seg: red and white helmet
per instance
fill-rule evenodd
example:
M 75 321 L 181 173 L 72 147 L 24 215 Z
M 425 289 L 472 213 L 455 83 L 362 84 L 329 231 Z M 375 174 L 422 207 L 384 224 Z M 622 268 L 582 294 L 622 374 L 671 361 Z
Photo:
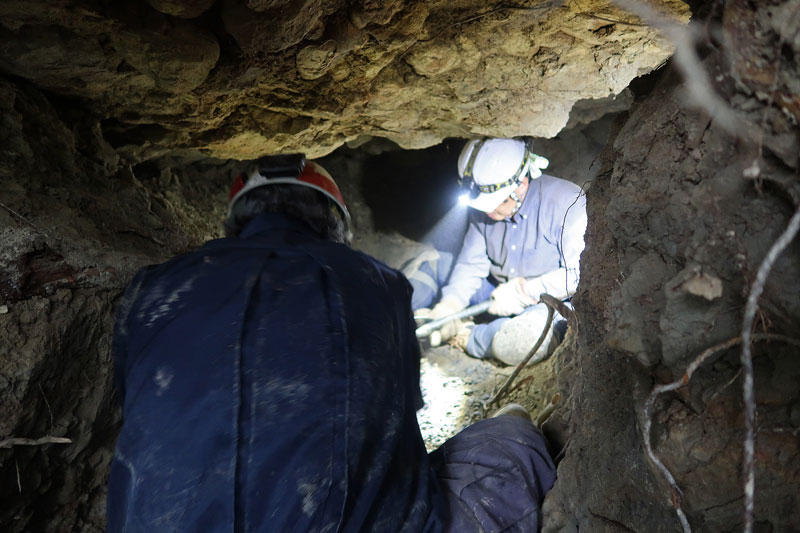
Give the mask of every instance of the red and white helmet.
M 283 184 L 300 185 L 317 190 L 332 200 L 338 207 L 342 213 L 346 231 L 350 232 L 350 216 L 343 197 L 337 185 L 331 176 L 322 166 L 315 162 L 306 160 L 302 154 L 294 154 L 290 156 L 281 156 L 281 164 L 270 166 L 270 157 L 260 159 L 257 169 L 247 175 L 243 173 L 238 176 L 231 189 L 228 213 L 230 218 L 234 204 L 248 192 L 262 186 Z M 286 157 L 294 159 L 294 165 L 285 165 Z

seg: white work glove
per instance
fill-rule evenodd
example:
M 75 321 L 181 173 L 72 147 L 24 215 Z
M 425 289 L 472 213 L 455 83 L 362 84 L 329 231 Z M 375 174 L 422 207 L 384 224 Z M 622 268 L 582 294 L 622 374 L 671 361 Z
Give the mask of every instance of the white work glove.
M 537 299 L 530 296 L 525 289 L 525 278 L 517 277 L 499 285 L 495 288 L 491 295 L 491 302 L 488 313 L 498 316 L 508 316 L 520 314 L 528 307 L 538 303 Z
M 419 309 L 415 312 L 415 316 L 422 316 L 435 320 L 457 313 L 465 307 L 455 300 L 445 298 L 430 310 L 424 309 Z M 438 346 L 454 336 L 461 326 L 461 320 L 454 320 L 447 323 L 438 330 L 433 332 L 430 336 L 430 340 L 431 346 Z

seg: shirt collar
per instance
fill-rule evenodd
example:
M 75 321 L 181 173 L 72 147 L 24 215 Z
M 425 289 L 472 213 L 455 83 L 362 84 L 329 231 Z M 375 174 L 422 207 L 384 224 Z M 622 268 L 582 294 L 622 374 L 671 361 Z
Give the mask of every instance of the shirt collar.
M 518 217 L 524 220 L 530 216 L 531 207 L 534 202 L 531 198 L 533 196 L 538 196 L 540 185 L 539 178 L 535 179 L 529 179 L 528 189 L 519 210 L 512 216 L 504 220 L 504 222 L 514 224 L 519 223 Z

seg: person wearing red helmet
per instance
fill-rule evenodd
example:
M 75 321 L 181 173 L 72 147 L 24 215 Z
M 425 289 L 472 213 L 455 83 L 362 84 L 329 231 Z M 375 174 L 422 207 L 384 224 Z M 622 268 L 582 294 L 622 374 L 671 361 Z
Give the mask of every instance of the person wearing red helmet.
M 336 183 L 320 165 L 297 155 L 262 158 L 233 184 L 225 226 L 227 238 L 210 241 L 198 249 L 139 272 L 128 287 L 118 309 L 112 350 L 123 419 L 110 472 L 107 509 L 108 531 L 459 531 L 482 530 L 533 531 L 539 526 L 541 500 L 553 482 L 555 470 L 542 434 L 520 416 L 500 416 L 475 423 L 428 456 L 415 416 L 422 402 L 419 380 L 420 354 L 410 302 L 412 289 L 403 274 L 348 246 L 350 216 Z
M 225 226 L 226 236 L 238 235 L 245 223 L 259 213 L 280 211 L 301 219 L 332 240 L 342 243 L 349 243 L 352 237 L 350 217 L 340 190 L 328 172 L 318 163 L 305 160 L 304 156 L 297 154 L 286 156 L 275 156 L 260 160 L 258 165 L 248 174 L 242 173 L 236 178 L 229 195 L 229 206 Z M 314 201 L 319 194 L 323 195 L 329 202 Z

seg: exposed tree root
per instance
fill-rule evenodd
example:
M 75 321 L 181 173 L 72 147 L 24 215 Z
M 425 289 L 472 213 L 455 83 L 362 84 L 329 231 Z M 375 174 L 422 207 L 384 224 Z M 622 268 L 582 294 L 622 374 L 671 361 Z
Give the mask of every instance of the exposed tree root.
M 683 375 L 677 380 L 670 383 L 656 385 L 642 406 L 640 413 L 641 421 L 640 426 L 645 450 L 649 458 L 660 471 L 671 487 L 671 502 L 682 525 L 684 532 L 690 532 L 691 528 L 681 506 L 681 491 L 673 475 L 657 456 L 652 447 L 650 436 L 652 421 L 652 413 L 655 402 L 658 396 L 663 393 L 673 391 L 687 385 L 693 374 L 703 363 L 714 355 L 729 349 L 743 342 L 743 337 L 736 337 L 705 350 L 696 357 L 690 364 Z M 800 340 L 773 334 L 757 334 L 752 336 L 752 340 L 761 341 L 778 341 L 800 346 Z M 751 363 L 751 380 L 752 378 L 752 361 Z
M 648 3 L 635 0 L 613 0 L 616 5 L 638 16 L 650 26 L 661 31 L 675 46 L 674 60 L 681 71 L 688 90 L 696 105 L 706 111 L 715 122 L 733 136 L 750 140 L 759 139 L 762 133 L 756 124 L 745 123 L 714 89 L 708 74 L 703 67 L 695 49 L 696 33 L 694 24 L 685 25 L 670 19 L 653 9 Z
M 532 361 L 531 359 L 537 351 L 544 341 L 550 329 L 554 313 L 558 300 L 547 294 L 542 294 L 539 299 L 548 306 L 548 314 L 546 322 L 542 332 L 538 340 L 525 357 L 517 366 L 501 388 L 499 389 L 487 403 L 488 408 L 500 400 L 508 391 L 514 380 L 525 366 L 531 361 L 530 364 L 535 364 L 544 360 L 547 356 L 546 354 Z
M 745 407 L 745 437 L 743 466 L 745 505 L 745 522 L 744 531 L 748 533 L 752 531 L 753 524 L 754 494 L 754 465 L 755 461 L 754 454 L 755 428 L 756 408 L 754 394 L 754 375 L 751 350 L 751 340 L 759 336 L 752 336 L 752 331 L 758 306 L 758 299 L 763 292 L 766 280 L 777 258 L 795 237 L 800 229 L 800 207 L 792 217 L 786 229 L 772 246 L 759 267 L 748 297 L 745 309 L 741 332 L 742 346 L 741 361 L 743 372 L 743 399 Z
M 14 446 L 35 446 L 47 444 L 71 444 L 72 440 L 68 438 L 46 436 L 37 439 L 21 438 L 11 438 L 0 441 L 0 449 L 5 448 L 10 448 Z

